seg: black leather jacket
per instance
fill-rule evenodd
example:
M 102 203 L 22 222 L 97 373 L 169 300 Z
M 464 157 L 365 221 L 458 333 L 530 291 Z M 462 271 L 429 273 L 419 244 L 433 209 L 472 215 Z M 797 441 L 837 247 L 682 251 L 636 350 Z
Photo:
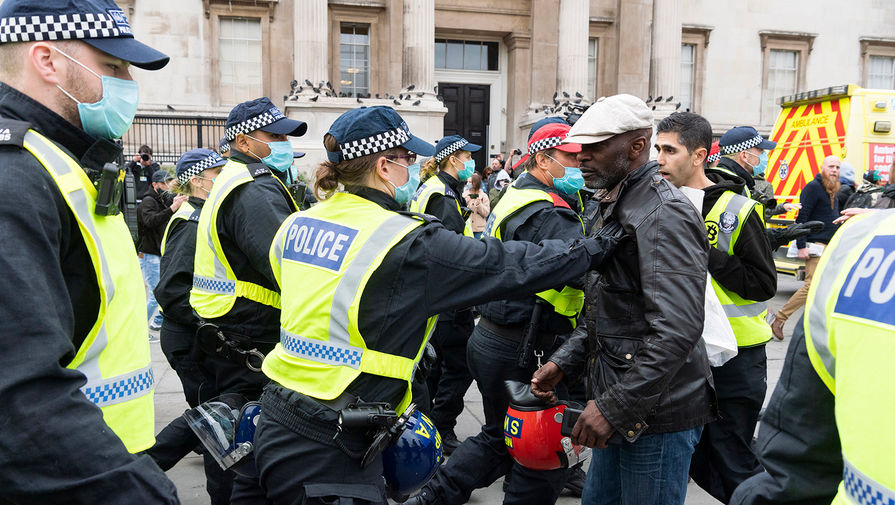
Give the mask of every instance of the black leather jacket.
M 716 419 L 717 413 L 713 382 L 702 339 L 708 246 L 703 219 L 688 199 L 657 173 L 657 163 L 649 162 L 634 171 L 623 181 L 616 202 L 603 202 L 593 212 L 601 212 L 591 234 L 597 232 L 603 221 L 618 220 L 626 232 L 614 255 L 597 270 L 589 272 L 586 284 L 585 330 L 577 329 L 573 337 L 550 358 L 569 376 L 580 375 L 586 365 L 588 394 L 615 430 L 609 443 L 633 442 L 644 433 L 664 433 L 696 428 Z

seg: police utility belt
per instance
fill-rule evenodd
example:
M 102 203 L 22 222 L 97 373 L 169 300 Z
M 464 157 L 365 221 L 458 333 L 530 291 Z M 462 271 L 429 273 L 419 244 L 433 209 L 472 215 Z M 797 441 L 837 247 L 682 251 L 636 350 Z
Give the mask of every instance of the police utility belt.
M 220 356 L 226 359 L 244 366 L 253 372 L 261 372 L 261 368 L 265 355 L 257 348 L 255 340 L 245 336 L 229 333 L 225 333 L 215 324 L 202 321 L 196 331 L 196 339 L 199 347 L 204 353 Z
M 393 411 L 390 404 L 383 402 L 366 402 L 355 395 L 346 391 L 333 400 L 316 399 L 293 391 L 290 399 L 284 398 L 282 392 L 290 390 L 274 384 L 265 388 L 262 400 L 264 412 L 273 419 L 292 431 L 323 444 L 335 446 L 351 458 L 360 459 L 362 467 L 366 467 L 378 455 L 397 440 L 416 408 L 412 402 L 401 416 Z M 338 422 L 332 423 L 333 417 Z

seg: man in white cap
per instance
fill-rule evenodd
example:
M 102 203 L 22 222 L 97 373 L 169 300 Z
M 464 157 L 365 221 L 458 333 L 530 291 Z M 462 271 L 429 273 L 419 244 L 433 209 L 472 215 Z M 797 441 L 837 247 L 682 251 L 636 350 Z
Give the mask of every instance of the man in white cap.
M 564 142 L 583 144 L 578 159 L 587 185 L 598 190 L 592 234 L 616 220 L 626 232 L 615 255 L 587 277 L 585 313 L 586 331 L 578 330 L 532 378 L 533 393 L 551 398 L 553 386 L 566 375 L 589 374 L 588 403 L 572 430 L 572 442 L 602 449 L 594 452 L 582 499 L 583 504 L 616 503 L 684 504 L 690 460 L 704 424 L 716 418 L 715 396 L 705 349 L 701 343 L 708 247 L 704 222 L 687 198 L 657 173 L 657 163 L 648 161 L 653 122 L 652 113 L 643 101 L 629 94 L 599 99 L 574 125 Z

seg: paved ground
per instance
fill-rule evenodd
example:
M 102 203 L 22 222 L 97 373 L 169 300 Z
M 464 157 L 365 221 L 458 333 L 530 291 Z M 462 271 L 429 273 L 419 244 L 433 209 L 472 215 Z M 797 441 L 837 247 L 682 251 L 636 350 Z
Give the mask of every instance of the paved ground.
M 156 412 L 156 430 L 161 430 L 169 421 L 178 416 L 188 407 L 183 399 L 182 392 L 178 378 L 168 365 L 158 345 L 152 344 L 153 367 L 159 380 L 155 396 Z M 207 505 L 209 500 L 204 488 L 204 475 L 201 457 L 192 453 L 167 473 L 175 483 L 183 505 Z M 478 432 L 483 421 L 481 398 L 476 388 L 472 386 L 466 396 L 466 407 L 458 422 L 456 432 L 461 438 L 473 435 Z M 801 315 L 799 310 L 793 317 L 785 329 L 787 340 L 780 342 L 773 340 L 767 345 L 768 363 L 768 399 L 779 377 L 790 336 L 795 323 Z M 769 302 L 770 310 L 775 311 L 781 307 L 789 297 L 801 284 L 791 277 L 780 275 L 777 296 Z M 501 480 L 489 487 L 475 492 L 469 503 L 478 504 L 498 504 L 502 502 Z M 687 505 L 714 505 L 720 503 L 691 483 L 688 490 Z M 579 503 L 580 499 L 569 497 L 561 497 L 557 505 L 569 505 Z

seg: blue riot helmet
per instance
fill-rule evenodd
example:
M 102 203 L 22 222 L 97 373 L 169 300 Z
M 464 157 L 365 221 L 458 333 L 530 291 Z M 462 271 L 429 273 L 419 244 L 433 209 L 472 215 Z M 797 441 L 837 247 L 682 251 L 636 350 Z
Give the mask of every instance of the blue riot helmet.
M 224 394 L 185 412 L 184 417 L 207 451 L 224 470 L 231 470 L 240 475 L 251 478 L 257 478 L 258 474 L 253 455 L 254 436 L 261 409 L 260 402 L 247 402 L 245 398 L 238 394 Z
M 406 423 L 402 432 L 395 442 L 383 451 L 383 472 L 390 498 L 403 501 L 430 480 L 442 461 L 442 443 L 440 435 L 430 419 L 419 411 L 413 411 Z

